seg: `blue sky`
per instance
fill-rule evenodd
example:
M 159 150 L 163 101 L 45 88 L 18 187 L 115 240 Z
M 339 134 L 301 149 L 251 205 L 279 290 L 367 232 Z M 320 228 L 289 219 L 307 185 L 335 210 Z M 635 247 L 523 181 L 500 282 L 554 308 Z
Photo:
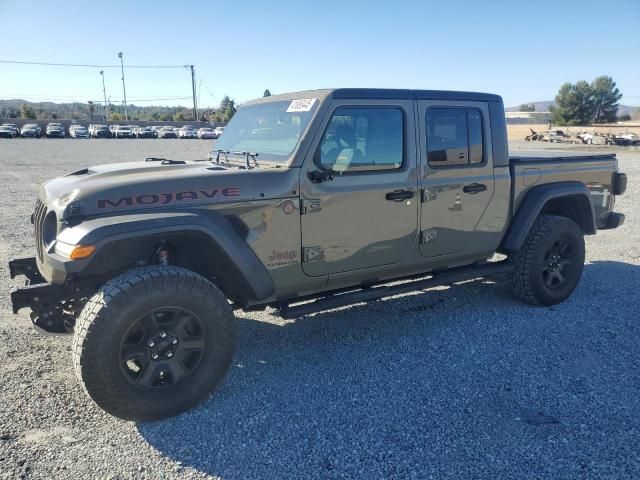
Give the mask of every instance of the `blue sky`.
M 274 93 L 326 87 L 374 87 L 473 90 L 501 94 L 509 107 L 527 101 L 552 100 L 563 81 L 591 80 L 602 73 L 612 76 L 625 96 L 621 103 L 640 106 L 640 0 L 552 1 L 456 1 L 287 1 L 219 0 L 214 2 L 148 1 L 46 1 L 0 0 L 0 60 L 15 60 L 108 65 L 118 63 L 117 52 L 124 51 L 125 65 L 195 65 L 201 106 L 217 105 L 225 93 L 240 102 L 260 95 L 267 87 Z M 103 99 L 99 69 L 12 65 L 0 63 L 0 98 L 26 98 L 31 100 L 80 101 Z M 190 74 L 186 68 L 155 70 L 125 70 L 129 104 L 191 104 L 189 99 L 149 101 L 142 100 L 191 96 Z M 107 93 L 115 104 L 123 99 L 119 69 L 106 68 L 105 75 Z

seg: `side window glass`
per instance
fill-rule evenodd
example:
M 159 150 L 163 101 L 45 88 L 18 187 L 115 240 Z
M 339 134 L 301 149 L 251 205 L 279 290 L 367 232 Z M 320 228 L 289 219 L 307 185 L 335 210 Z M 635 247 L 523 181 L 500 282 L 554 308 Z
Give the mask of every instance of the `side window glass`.
M 457 166 L 482 163 L 484 159 L 483 126 L 481 110 L 473 108 L 436 108 L 427 108 L 426 114 L 427 142 L 427 159 L 430 166 L 435 167 Z
M 468 121 L 469 143 L 469 155 L 471 164 L 478 164 L 483 162 L 483 138 L 482 119 L 480 110 L 474 109 L 467 109 Z
M 428 108 L 426 116 L 428 162 L 433 166 L 463 165 L 468 163 L 467 132 L 466 110 L 459 108 Z
M 404 114 L 399 108 L 373 108 L 339 107 L 334 112 L 324 133 L 317 155 L 317 160 L 322 168 L 343 172 L 352 171 L 369 171 L 394 169 L 401 168 L 404 154 Z

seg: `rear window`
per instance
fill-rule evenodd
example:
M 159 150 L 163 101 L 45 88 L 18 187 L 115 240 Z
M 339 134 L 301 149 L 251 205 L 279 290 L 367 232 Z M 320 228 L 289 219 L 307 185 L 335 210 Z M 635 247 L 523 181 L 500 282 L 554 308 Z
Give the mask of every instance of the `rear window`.
M 474 108 L 449 108 L 433 107 L 426 110 L 426 118 L 427 158 L 430 166 L 435 167 L 460 166 L 483 163 L 484 157 L 483 123 L 481 110 Z

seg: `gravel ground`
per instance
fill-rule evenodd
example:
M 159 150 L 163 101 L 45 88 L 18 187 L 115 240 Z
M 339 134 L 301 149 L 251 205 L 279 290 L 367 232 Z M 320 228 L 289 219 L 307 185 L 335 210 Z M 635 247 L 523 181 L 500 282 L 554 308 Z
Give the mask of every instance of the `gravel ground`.
M 7 478 L 394 478 L 640 478 L 640 331 L 637 314 L 640 285 L 640 216 L 631 206 L 640 204 L 640 154 L 617 149 L 621 167 L 629 176 L 629 191 L 618 201 L 618 210 L 627 214 L 627 223 L 618 231 L 603 232 L 587 239 L 588 264 L 578 289 L 570 300 L 552 308 L 533 308 L 514 301 L 505 282 L 468 283 L 285 322 L 267 313 L 240 314 L 238 354 L 227 378 L 206 405 L 180 416 L 163 422 L 136 424 L 111 418 L 93 405 L 76 383 L 70 359 L 70 338 L 45 338 L 31 330 L 26 312 L 13 317 L 7 294 L 11 285 L 6 265 L 8 257 L 33 254 L 29 217 L 39 182 L 86 165 L 156 156 L 204 158 L 210 142 L 169 140 L 129 141 L 42 140 L 0 140 L 1 216 L 0 251 L 0 349 L 0 477 Z M 516 141 L 512 150 L 532 147 Z M 586 151 L 610 149 L 576 147 Z

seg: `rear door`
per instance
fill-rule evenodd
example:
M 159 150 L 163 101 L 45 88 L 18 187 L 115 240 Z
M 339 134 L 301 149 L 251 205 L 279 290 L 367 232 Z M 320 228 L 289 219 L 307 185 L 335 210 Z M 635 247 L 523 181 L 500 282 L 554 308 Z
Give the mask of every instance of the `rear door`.
M 414 118 L 414 104 L 412 100 L 375 100 L 334 100 L 324 119 L 301 171 L 301 221 L 304 273 L 310 276 L 333 274 L 397 263 L 403 259 L 416 240 L 418 223 L 418 186 Z M 333 170 L 332 178 L 320 178 L 321 171 Z
M 452 102 L 426 100 L 418 102 L 420 140 L 423 165 L 421 178 L 422 198 L 420 249 L 423 256 L 432 257 L 462 252 L 473 253 L 474 247 L 469 241 L 489 203 L 494 193 L 494 180 L 491 150 L 489 113 L 487 104 L 483 102 Z

